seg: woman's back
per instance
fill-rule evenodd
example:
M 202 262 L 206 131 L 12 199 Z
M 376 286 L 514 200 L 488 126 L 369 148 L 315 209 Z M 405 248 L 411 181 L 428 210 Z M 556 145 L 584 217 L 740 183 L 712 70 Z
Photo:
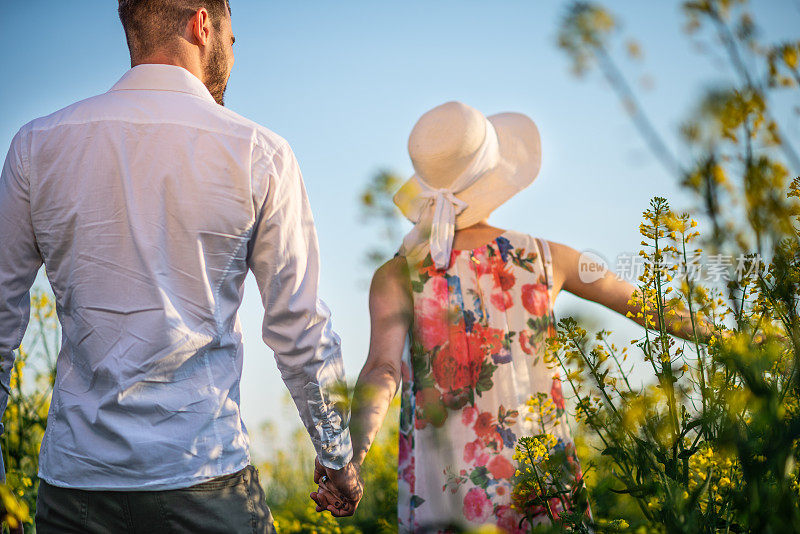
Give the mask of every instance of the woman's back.
M 449 268 L 437 271 L 429 254 L 420 261 L 408 260 L 414 312 L 410 354 L 404 359 L 399 462 L 399 497 L 398 510 L 401 531 L 466 528 L 490 522 L 515 533 L 522 517 L 511 508 L 512 478 L 515 472 L 514 447 L 519 436 L 549 432 L 559 439 L 556 449 L 565 450 L 566 470 L 574 479 L 582 476 L 566 421 L 560 381 L 544 363 L 545 339 L 555 332 L 551 301 L 552 271 L 547 242 L 518 232 L 507 230 L 487 244 L 467 250 L 453 250 Z M 544 430 L 530 415 L 532 395 L 546 413 Z

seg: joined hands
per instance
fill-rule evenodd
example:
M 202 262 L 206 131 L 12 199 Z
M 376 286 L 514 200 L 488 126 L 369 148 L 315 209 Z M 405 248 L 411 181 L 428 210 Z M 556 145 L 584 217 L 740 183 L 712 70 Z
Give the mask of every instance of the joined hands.
M 349 463 L 339 470 L 327 468 L 315 459 L 314 482 L 320 487 L 309 495 L 316 502 L 316 512 L 328 511 L 336 517 L 352 516 L 356 509 L 363 495 L 363 483 L 357 469 L 353 463 Z

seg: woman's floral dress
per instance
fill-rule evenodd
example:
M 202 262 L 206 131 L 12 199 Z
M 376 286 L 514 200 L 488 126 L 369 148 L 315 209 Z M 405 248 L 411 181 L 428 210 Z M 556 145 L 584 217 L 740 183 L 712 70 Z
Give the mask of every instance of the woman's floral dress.
M 552 269 L 547 242 L 518 232 L 507 231 L 490 243 L 474 250 L 454 250 L 449 269 L 437 271 L 429 254 L 421 261 L 408 260 L 415 312 L 410 353 L 404 357 L 399 446 L 399 490 L 398 511 L 400 532 L 455 532 L 491 523 L 508 532 L 527 532 L 529 526 L 512 506 L 511 495 L 516 468 L 513 457 L 518 437 L 541 432 L 519 415 L 532 395 L 551 400 L 555 408 L 550 431 L 557 439 L 556 450 L 564 449 L 565 470 L 578 479 L 582 476 L 565 416 L 560 378 L 544 362 L 545 339 L 555 333 L 551 299 Z M 544 510 L 533 522 L 548 521 Z

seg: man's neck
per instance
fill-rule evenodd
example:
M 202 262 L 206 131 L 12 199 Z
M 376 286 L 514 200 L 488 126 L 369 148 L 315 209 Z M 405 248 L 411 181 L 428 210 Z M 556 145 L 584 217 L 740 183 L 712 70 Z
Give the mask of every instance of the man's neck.
M 178 66 L 184 68 L 196 77 L 202 82 L 204 82 L 203 72 L 199 60 L 193 61 L 189 58 L 185 58 L 175 55 L 170 55 L 157 53 L 150 56 L 132 61 L 132 67 L 144 64 L 157 64 Z

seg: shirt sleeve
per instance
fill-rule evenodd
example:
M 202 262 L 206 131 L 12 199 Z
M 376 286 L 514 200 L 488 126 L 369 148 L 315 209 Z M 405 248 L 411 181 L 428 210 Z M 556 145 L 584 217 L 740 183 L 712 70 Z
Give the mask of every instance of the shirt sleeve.
M 30 289 L 43 262 L 35 238 L 31 218 L 28 161 L 24 153 L 23 135 L 19 131 L 13 139 L 0 176 L 0 420 L 5 411 L 10 393 L 10 378 L 16 355 L 15 350 L 20 346 L 30 318 Z M 5 471 L 0 454 L 0 475 L 4 475 Z M 5 430 L 0 422 L 0 435 Z
M 265 310 L 262 328 L 263 341 L 273 350 L 282 378 L 289 390 L 322 464 L 328 468 L 341 469 L 352 459 L 352 446 L 348 426 L 349 414 L 338 412 L 330 398 L 330 388 L 345 382 L 344 370 L 339 337 L 332 329 L 329 309 L 318 297 L 319 273 L 319 254 L 316 230 L 298 163 L 290 147 L 284 142 L 270 158 L 262 158 L 261 171 L 254 170 L 257 179 L 266 181 L 267 194 L 256 220 L 248 249 L 248 266 L 255 275 Z M 254 158 L 254 167 L 259 167 L 258 158 Z

